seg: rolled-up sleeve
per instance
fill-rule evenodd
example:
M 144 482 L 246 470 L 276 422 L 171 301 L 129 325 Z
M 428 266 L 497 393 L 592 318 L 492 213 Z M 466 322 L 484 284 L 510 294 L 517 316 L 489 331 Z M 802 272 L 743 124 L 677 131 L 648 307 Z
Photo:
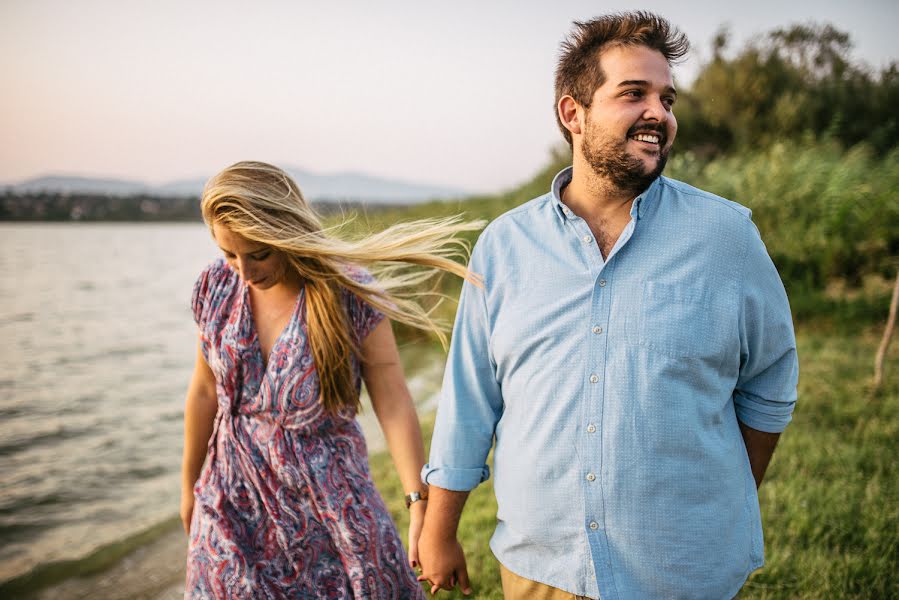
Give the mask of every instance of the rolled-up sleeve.
M 783 431 L 791 419 L 797 397 L 798 363 L 794 330 L 787 296 L 780 278 L 754 225 L 750 230 L 743 272 L 743 284 L 739 325 L 741 350 L 740 371 L 734 394 L 734 402 L 738 420 L 752 428 L 763 432 L 776 433 Z
M 486 301 L 487 291 L 465 281 L 461 294 L 438 407 L 429 460 L 421 472 L 422 482 L 453 491 L 469 491 L 489 477 L 489 469 L 485 462 L 493 442 L 495 427 L 501 415 L 503 403 L 500 387 L 496 380 L 496 367 L 490 352 L 490 325 Z M 490 287 L 489 272 L 480 258 L 483 247 L 480 243 L 472 253 L 470 270 L 485 276 L 485 289 Z

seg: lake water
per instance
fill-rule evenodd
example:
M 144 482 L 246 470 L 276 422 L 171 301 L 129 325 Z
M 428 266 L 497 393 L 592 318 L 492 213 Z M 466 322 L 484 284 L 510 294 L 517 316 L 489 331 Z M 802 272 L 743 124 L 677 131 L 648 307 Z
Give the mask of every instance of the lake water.
M 0 235 L 0 423 L 0 582 L 19 574 L 39 563 L 78 558 L 99 546 L 155 524 L 177 512 L 184 394 L 192 368 L 196 334 L 189 308 L 193 280 L 217 250 L 203 224 L 51 224 L 23 225 L 1 224 Z
M 219 253 L 203 224 L 4 224 L 0 224 L 0 459 L 0 582 L 19 576 L 38 564 L 79 559 L 96 549 L 153 527 L 177 514 L 180 490 L 183 402 L 195 355 L 196 331 L 188 306 L 196 274 Z M 433 397 L 435 373 L 428 373 L 423 384 L 409 381 L 415 398 Z M 372 448 L 379 447 L 371 410 L 361 419 Z

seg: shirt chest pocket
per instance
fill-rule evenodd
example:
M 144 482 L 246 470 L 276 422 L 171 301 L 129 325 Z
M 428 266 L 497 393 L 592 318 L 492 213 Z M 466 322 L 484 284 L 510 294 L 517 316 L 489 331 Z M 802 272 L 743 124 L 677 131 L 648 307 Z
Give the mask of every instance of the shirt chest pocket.
M 714 302 L 711 290 L 683 285 L 661 284 L 645 280 L 635 327 L 630 328 L 630 333 L 639 345 L 674 358 L 710 358 L 714 360 L 721 356 L 728 335 L 730 321 L 720 303 Z

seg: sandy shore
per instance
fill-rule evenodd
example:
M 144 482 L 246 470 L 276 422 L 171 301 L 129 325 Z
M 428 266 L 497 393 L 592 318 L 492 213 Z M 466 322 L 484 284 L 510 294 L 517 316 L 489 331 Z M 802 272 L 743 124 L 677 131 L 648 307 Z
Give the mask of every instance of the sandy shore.
M 94 576 L 73 578 L 42 590 L 33 597 L 42 600 L 103 598 L 107 600 L 173 600 L 183 598 L 187 537 L 180 528 L 169 531 L 150 543 L 135 550 L 109 569 Z

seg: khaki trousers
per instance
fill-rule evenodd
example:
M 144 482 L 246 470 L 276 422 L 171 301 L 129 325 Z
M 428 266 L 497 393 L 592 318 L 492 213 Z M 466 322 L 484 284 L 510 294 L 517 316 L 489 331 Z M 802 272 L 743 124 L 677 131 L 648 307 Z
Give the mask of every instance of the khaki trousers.
M 501 577 L 504 596 L 506 600 L 588 600 L 586 596 L 578 596 L 551 586 L 524 578 L 508 570 L 504 565 L 500 564 Z

